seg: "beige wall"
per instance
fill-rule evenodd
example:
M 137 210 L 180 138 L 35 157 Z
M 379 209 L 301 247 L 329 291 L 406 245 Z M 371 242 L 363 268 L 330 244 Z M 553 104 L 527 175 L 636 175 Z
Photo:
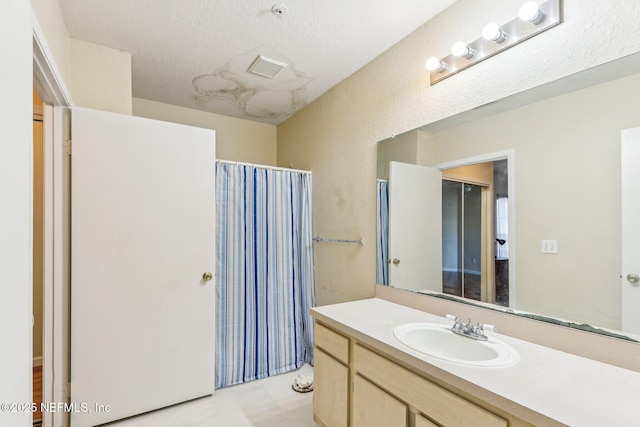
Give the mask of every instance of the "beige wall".
M 620 130 L 640 126 L 640 74 L 628 77 L 564 95 L 463 125 L 429 136 L 424 143 L 431 157 L 427 165 L 511 149 L 515 150 L 515 189 L 510 189 L 510 195 L 515 196 L 516 244 L 510 248 L 516 255 L 517 308 L 524 310 L 620 330 L 620 268 L 621 264 L 620 241 Z M 558 240 L 559 253 L 555 255 L 541 253 L 541 242 L 544 238 Z
M 216 130 L 216 158 L 226 160 L 275 166 L 277 151 L 276 147 L 277 141 L 277 128 L 273 125 L 235 118 L 142 99 L 133 98 L 133 114 L 137 116 L 212 129 Z
M 54 58 L 48 58 L 54 62 L 64 82 L 68 85 L 71 79 L 70 68 L 71 42 L 62 15 L 58 1 L 46 0 L 31 0 L 31 6 L 38 22 L 37 22 L 45 37 L 49 49 Z
M 372 62 L 339 84 L 278 127 L 278 164 L 313 170 L 314 177 L 314 226 L 316 235 L 340 238 L 364 237 L 365 246 L 315 244 L 315 260 L 317 303 L 324 304 L 370 297 L 374 294 L 375 274 L 375 212 L 376 142 L 406 131 L 479 106 L 605 62 L 640 51 L 640 38 L 628 36 L 640 30 L 640 11 L 633 1 L 565 0 L 563 24 L 431 87 L 423 65 L 428 56 L 445 56 L 454 40 L 473 40 L 479 36 L 484 25 L 492 20 L 506 22 L 516 16 L 520 0 L 459 1 Z M 611 31 L 611 28 L 625 28 L 625 31 Z
M 389 162 L 393 161 L 413 164 L 417 164 L 418 148 L 418 130 L 407 132 L 380 142 L 377 146 L 377 179 L 389 180 Z
M 380 124 L 365 106 L 380 105 L 381 100 L 374 100 L 376 91 L 358 91 L 362 71 L 358 73 L 335 87 L 278 127 L 278 161 L 281 166 L 292 164 L 297 168 L 313 171 L 313 221 L 314 235 L 328 238 L 345 239 L 364 238 L 364 245 L 318 243 L 314 245 L 316 304 L 321 305 L 365 298 L 373 296 L 375 280 L 375 227 L 376 141 L 382 139 Z
M 113 49 L 89 43 L 71 39 L 66 29 L 58 2 L 49 0 L 31 0 L 31 5 L 37 21 L 36 25 L 41 29 L 51 56 L 50 58 L 69 92 L 73 105 L 126 114 L 132 114 L 132 104 L 131 54 Z
M 71 66 L 70 73 L 70 87 L 74 105 L 88 108 L 125 114 L 132 115 L 132 83 L 131 54 L 78 40 L 70 39 L 70 62 Z

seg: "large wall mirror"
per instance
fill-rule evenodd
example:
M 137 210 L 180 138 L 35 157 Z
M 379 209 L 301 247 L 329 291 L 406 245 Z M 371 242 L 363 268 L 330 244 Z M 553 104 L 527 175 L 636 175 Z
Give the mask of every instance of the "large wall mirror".
M 621 131 L 640 127 L 640 53 L 590 69 L 488 105 L 378 142 L 378 243 L 377 282 L 381 284 L 441 297 L 452 296 L 499 309 L 590 325 L 608 331 L 623 331 L 629 338 L 640 339 L 640 318 L 629 319 L 630 311 L 640 311 L 640 288 L 623 273 L 621 170 L 622 164 Z M 623 310 L 625 299 L 636 298 L 635 310 Z

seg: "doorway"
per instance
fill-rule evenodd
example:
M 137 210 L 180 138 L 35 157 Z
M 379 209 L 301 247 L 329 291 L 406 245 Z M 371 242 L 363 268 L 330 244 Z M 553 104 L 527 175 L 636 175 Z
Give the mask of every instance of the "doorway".
M 35 390 L 41 389 L 42 402 L 69 402 L 69 351 L 70 241 L 69 237 L 70 211 L 70 196 L 69 192 L 70 166 L 67 143 L 70 139 L 70 112 L 68 107 L 72 104 L 70 96 L 51 59 L 51 55 L 38 26 L 34 26 L 32 32 L 32 91 L 37 92 L 42 102 L 40 109 L 42 128 L 42 183 L 43 191 L 42 214 L 43 218 L 42 235 L 43 258 L 42 263 L 42 347 L 41 372 L 31 373 L 31 388 L 36 384 Z M 59 426 L 68 425 L 69 413 L 64 411 L 48 411 L 41 414 L 41 426 Z M 39 309 L 34 310 L 32 302 L 31 311 L 40 313 Z M 34 161 L 32 151 L 30 171 Z M 35 189 L 31 187 L 31 198 Z
M 444 293 L 479 301 L 509 306 L 509 239 L 508 159 L 500 159 L 451 168 L 442 168 L 443 175 L 442 186 L 442 280 Z
M 482 194 L 486 187 L 462 182 L 442 179 L 442 215 L 443 293 L 480 301 L 482 300 L 482 283 L 485 279 L 486 269 L 482 265 L 483 252 L 482 245 L 483 226 L 482 228 L 483 212 Z
M 36 409 L 33 413 L 33 422 L 34 426 L 42 424 L 42 415 L 40 411 L 40 404 L 42 400 L 43 342 L 44 321 L 43 316 L 44 296 L 44 177 L 44 144 L 43 131 L 44 107 L 42 99 L 34 88 L 33 93 L 33 277 L 32 281 L 33 285 L 33 368 L 33 399 Z

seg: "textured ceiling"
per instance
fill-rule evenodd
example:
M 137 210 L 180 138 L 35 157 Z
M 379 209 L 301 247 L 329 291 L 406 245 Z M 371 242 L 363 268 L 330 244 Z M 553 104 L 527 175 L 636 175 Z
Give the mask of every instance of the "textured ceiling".
M 388 49 L 456 0 L 354 0 L 346 1 L 300 0 L 280 3 L 255 0 L 59 0 L 69 35 L 73 38 L 132 53 L 133 96 L 195 109 L 274 124 L 278 124 Z M 289 64 L 273 79 L 247 73 L 247 69 L 259 54 Z M 289 11 L 279 15 L 273 14 L 272 6 L 283 3 Z

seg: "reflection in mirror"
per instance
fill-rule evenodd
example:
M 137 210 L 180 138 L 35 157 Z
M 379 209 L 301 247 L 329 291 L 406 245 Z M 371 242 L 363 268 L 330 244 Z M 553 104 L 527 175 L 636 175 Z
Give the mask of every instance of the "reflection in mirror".
M 640 55 L 633 55 L 445 120 L 378 142 L 378 283 L 410 290 L 457 295 L 516 311 L 592 325 L 612 331 L 623 330 L 636 338 L 640 331 L 640 322 L 626 320 L 621 297 L 631 298 L 625 287 L 634 285 L 624 279 L 629 272 L 622 265 L 621 234 L 621 130 L 640 127 Z M 394 281 L 394 273 L 421 263 L 421 251 L 414 257 L 397 254 L 395 248 L 407 242 L 395 242 L 393 219 L 394 187 L 394 163 L 435 169 L 443 173 L 438 194 L 427 204 L 436 205 L 440 213 L 427 213 L 424 207 L 405 204 L 404 210 L 414 210 L 415 221 L 439 226 L 440 237 L 426 238 L 416 230 L 423 225 L 405 222 L 404 239 L 431 243 L 423 251 L 441 254 L 437 272 L 420 273 L 417 278 Z M 451 170 L 454 166 L 492 162 L 492 180 L 461 179 L 459 170 Z M 495 153 L 512 153 L 505 165 L 499 163 Z M 382 213 L 388 204 L 391 213 L 388 218 Z M 480 219 L 470 219 L 472 210 Z M 461 228 L 473 234 L 459 234 Z M 502 179 L 506 188 L 499 188 Z
M 442 293 L 509 307 L 509 282 L 508 273 L 509 253 L 507 159 L 497 161 L 478 163 L 473 165 L 443 170 L 442 191 Z
M 442 271 L 443 275 L 442 286 L 444 293 L 479 301 L 487 299 L 482 295 L 485 288 L 487 271 L 481 260 L 482 256 L 482 247 L 486 245 L 483 238 L 482 222 L 483 216 L 482 201 L 484 188 L 479 185 L 450 180 L 443 178 L 442 183 L 442 242 L 443 250 Z

